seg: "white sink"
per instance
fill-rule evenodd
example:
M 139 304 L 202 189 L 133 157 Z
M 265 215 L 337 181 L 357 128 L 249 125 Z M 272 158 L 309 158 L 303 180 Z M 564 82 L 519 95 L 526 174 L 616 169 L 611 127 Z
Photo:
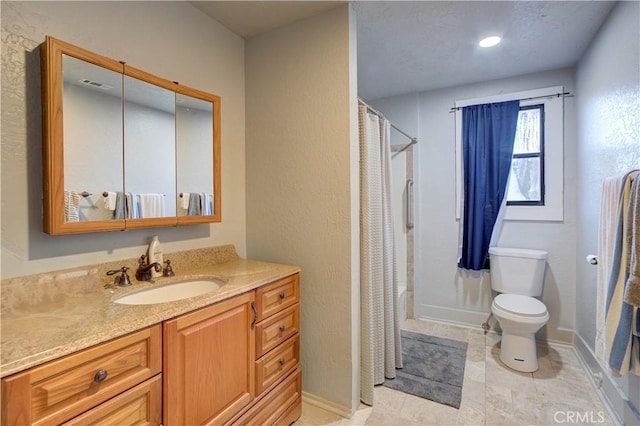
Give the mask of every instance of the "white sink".
M 114 300 L 114 303 L 132 305 L 139 305 L 163 303 L 184 299 L 205 294 L 216 290 L 223 286 L 226 282 L 216 279 L 201 279 L 197 280 L 192 280 L 173 283 L 147 289 L 132 293 Z

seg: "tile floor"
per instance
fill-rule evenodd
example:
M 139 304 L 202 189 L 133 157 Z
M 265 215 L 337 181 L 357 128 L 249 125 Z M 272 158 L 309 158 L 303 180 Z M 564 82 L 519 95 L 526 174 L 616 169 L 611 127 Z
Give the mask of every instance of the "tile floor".
M 482 330 L 426 321 L 408 320 L 403 323 L 403 329 L 464 341 L 468 344 L 461 407 L 457 409 L 380 386 L 375 388 L 375 404 L 373 408 L 362 404 L 350 420 L 303 402 L 302 416 L 294 425 L 385 425 L 394 426 L 427 425 L 522 425 L 586 424 L 611 425 L 615 424 L 586 374 L 573 349 L 568 346 L 557 344 L 538 344 L 539 370 L 533 373 L 520 373 L 503 366 L 499 360 L 499 335 L 490 332 L 485 335 Z

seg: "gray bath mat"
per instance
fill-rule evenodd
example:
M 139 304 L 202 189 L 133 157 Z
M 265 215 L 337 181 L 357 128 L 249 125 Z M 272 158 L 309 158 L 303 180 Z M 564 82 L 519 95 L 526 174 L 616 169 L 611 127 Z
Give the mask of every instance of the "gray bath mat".
M 403 359 L 403 369 L 396 369 L 396 379 L 386 379 L 383 386 L 448 405 L 456 408 L 460 407 L 467 346 L 467 343 L 449 339 L 430 336 L 402 330 L 401 335 L 401 343 Z

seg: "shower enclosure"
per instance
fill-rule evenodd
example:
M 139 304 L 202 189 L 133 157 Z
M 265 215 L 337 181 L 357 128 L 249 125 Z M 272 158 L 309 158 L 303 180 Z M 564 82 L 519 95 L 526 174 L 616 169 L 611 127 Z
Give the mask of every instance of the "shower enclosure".
M 391 138 L 392 200 L 394 223 L 394 232 L 398 281 L 398 303 L 401 321 L 405 319 L 414 317 L 413 306 L 414 268 L 414 239 L 413 230 L 414 222 L 413 171 L 413 144 L 407 144 L 406 138 L 402 135 L 396 135 L 392 134 Z

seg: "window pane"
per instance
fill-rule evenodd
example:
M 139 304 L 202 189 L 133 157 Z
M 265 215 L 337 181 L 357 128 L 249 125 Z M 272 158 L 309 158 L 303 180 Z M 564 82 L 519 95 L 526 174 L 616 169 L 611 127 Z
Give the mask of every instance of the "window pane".
M 512 163 L 509 181 L 509 185 L 507 195 L 507 201 L 541 201 L 540 180 L 540 157 L 529 157 L 527 158 L 513 158 Z
M 514 154 L 535 153 L 540 152 L 540 132 L 541 128 L 540 121 L 541 110 L 537 107 L 532 109 L 522 109 L 519 113 L 514 146 Z

